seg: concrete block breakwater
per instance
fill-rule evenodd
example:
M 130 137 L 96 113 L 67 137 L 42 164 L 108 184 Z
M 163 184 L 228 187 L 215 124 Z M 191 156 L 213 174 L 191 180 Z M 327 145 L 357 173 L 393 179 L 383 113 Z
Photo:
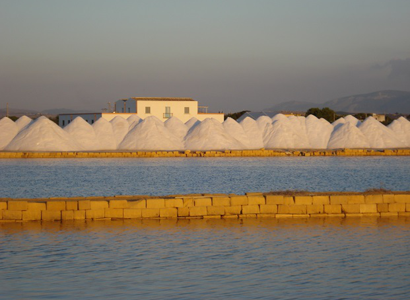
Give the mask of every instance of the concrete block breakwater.
M 275 194 L 263 193 L 248 193 L 244 195 L 206 194 L 176 195 L 157 198 L 146 196 L 129 196 L 33 199 L 20 199 L 0 198 L 0 222 L 53 221 L 132 219 L 164 219 L 257 218 L 282 218 L 363 217 L 369 216 L 376 217 L 410 217 L 410 192 L 362 193 L 330 192 L 332 193 L 279 193 Z
M 399 156 L 410 156 L 410 149 L 404 149 L 350 149 L 328 150 L 268 150 L 264 149 L 254 150 L 236 150 L 214 151 L 150 151 L 118 152 L 12 152 L 0 151 L 0 159 L 15 158 L 120 158 L 124 157 L 126 158 L 179 157 L 262 157 L 311 156 Z

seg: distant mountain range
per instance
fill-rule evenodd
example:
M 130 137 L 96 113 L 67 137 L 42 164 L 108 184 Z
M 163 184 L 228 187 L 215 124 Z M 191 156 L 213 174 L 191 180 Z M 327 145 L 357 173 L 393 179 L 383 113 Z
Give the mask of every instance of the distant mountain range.
M 328 107 L 338 112 L 355 113 L 395 113 L 410 114 L 410 92 L 404 91 L 385 90 L 366 94 L 354 95 L 333 100 L 328 101 L 324 103 L 300 102 L 298 101 L 286 102 L 278 104 L 263 110 L 266 111 L 302 111 L 304 112 L 313 107 L 320 107 L 318 108 Z
M 9 108 L 9 115 L 12 116 L 16 116 L 18 117 L 24 115 L 30 116 L 41 115 L 52 115 L 76 113 L 92 113 L 92 111 L 82 110 L 74 110 L 62 108 L 60 109 L 50 109 L 39 111 L 25 109 Z M 6 108 L 1 108 L 0 111 L 0 117 L 5 116 L 6 114 Z

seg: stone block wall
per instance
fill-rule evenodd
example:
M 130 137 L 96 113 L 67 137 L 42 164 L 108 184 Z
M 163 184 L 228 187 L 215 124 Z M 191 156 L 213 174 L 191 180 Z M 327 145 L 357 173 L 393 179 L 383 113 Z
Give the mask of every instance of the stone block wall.
M 84 198 L 17 199 L 0 199 L 0 222 L 53 221 L 130 219 L 186 219 L 193 218 L 197 219 L 218 218 L 306 218 L 329 217 L 399 217 L 403 216 L 410 217 L 410 192 L 391 192 L 383 194 L 377 193 L 373 194 L 365 193 L 312 193 L 289 195 L 288 193 L 284 194 L 247 193 L 246 195 L 201 194 L 189 195 L 177 195 L 158 198 L 138 196 L 96 197 Z

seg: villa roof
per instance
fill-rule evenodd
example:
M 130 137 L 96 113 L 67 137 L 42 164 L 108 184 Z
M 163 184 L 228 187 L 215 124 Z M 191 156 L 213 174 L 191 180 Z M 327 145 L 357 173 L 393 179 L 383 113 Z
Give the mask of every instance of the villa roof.
M 191 98 L 172 97 L 171 97 L 133 97 L 129 99 L 133 99 L 137 101 L 196 101 Z

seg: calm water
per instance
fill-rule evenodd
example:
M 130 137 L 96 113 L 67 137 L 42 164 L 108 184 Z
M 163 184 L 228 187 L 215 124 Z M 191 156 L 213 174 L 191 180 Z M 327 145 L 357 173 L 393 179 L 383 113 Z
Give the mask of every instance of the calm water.
M 0 299 L 86 299 L 96 298 L 109 299 L 329 299 L 409 299 L 410 292 L 410 219 L 337 219 L 329 218 L 325 220 L 186 220 L 180 221 L 158 220 L 131 222 L 120 221 L 80 223 L 44 223 L 0 224 Z
M 410 190 L 409 170 L 410 157 L 290 157 L 292 158 L 212 158 L 188 159 L 184 158 L 156 159 L 34 159 L 0 160 L 0 197 L 49 197 L 86 196 L 135 195 L 139 194 L 160 195 L 198 193 L 240 193 L 255 191 L 267 192 L 274 190 L 286 190 L 291 189 L 317 191 L 363 191 L 370 188 L 384 188 L 394 190 Z

